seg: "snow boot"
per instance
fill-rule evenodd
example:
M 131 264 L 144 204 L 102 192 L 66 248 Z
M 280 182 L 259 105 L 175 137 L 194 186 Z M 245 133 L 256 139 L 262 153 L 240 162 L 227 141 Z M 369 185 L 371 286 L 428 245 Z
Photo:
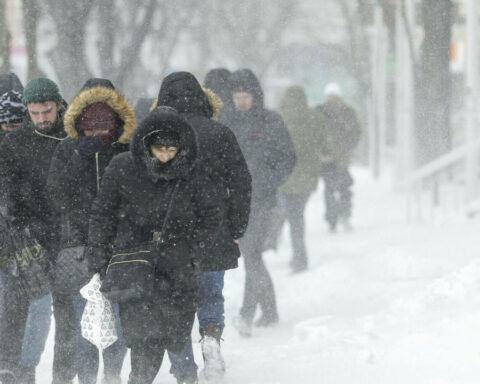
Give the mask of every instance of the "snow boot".
M 225 373 L 225 363 L 221 351 L 220 343 L 221 337 L 221 330 L 219 326 L 215 324 L 208 324 L 203 327 L 203 337 L 201 341 L 201 345 L 204 362 L 204 368 L 202 372 L 203 378 L 208 382 L 216 382 L 224 377 Z

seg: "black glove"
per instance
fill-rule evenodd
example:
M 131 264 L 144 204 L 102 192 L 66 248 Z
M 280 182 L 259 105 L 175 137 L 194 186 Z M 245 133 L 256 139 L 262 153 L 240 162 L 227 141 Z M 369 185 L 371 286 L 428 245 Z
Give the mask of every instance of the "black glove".
M 100 150 L 102 143 L 101 138 L 98 136 L 85 136 L 84 139 L 83 137 L 77 147 L 77 152 L 83 159 L 87 159 L 91 157 L 97 152 Z

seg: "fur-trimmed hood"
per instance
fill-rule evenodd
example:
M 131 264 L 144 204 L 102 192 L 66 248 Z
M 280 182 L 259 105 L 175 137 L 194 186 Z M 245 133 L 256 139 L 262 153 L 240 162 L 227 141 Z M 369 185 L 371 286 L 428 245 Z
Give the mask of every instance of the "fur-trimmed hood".
M 113 86 L 110 81 L 103 79 L 89 79 L 82 89 L 75 97 L 70 104 L 64 116 L 64 127 L 65 131 L 69 137 L 76 139 L 81 135 L 77 127 L 77 120 L 87 106 L 100 102 L 103 102 L 110 106 L 117 114 L 119 119 L 124 123 L 119 127 L 118 138 L 118 142 L 125 144 L 129 143 L 131 137 L 135 129 L 136 125 L 135 113 L 134 109 L 130 104 Z
M 223 105 L 222 100 L 211 89 L 202 88 L 196 78 L 190 72 L 176 72 L 167 76 L 163 81 L 157 98 L 152 106 L 151 111 L 158 106 L 168 106 L 173 108 L 180 113 L 191 113 L 200 114 L 212 120 L 216 120 L 222 111 Z
M 169 180 L 188 177 L 196 163 L 197 153 L 197 142 L 194 130 L 173 108 L 161 106 L 152 111 L 138 126 L 133 135 L 130 145 L 130 151 L 136 163 L 142 168 L 146 169 L 149 174 L 155 179 L 163 178 L 161 179 Z M 145 143 L 145 138 L 156 131 L 171 132 L 175 132 L 178 136 L 180 140 L 179 151 L 168 167 L 163 167 L 160 173 L 153 175 L 149 166 L 152 160 L 152 156 L 149 149 Z

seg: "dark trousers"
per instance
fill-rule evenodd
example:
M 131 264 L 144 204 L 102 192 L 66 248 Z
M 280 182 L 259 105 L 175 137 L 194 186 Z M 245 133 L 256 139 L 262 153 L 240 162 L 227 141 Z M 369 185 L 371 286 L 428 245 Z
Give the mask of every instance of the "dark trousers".
M 23 339 L 27 322 L 28 312 L 31 301 L 27 297 L 20 295 L 12 283 L 12 279 L 8 279 L 5 289 L 3 307 L 0 319 L 0 369 L 8 369 L 17 372 L 21 355 Z
M 263 317 L 269 319 L 277 319 L 278 315 L 275 295 L 273 283 L 262 257 L 262 252 L 264 248 L 264 242 L 267 235 L 270 223 L 272 208 L 253 204 L 251 212 L 247 232 L 240 242 L 240 248 L 244 257 L 245 269 L 245 285 L 243 303 L 240 314 L 247 322 L 252 322 L 258 305 L 262 312 Z
M 73 304 L 76 321 L 75 330 L 76 328 L 76 364 L 78 376 L 78 380 L 80 384 L 95 384 L 97 380 L 99 365 L 99 351 L 97 347 L 81 336 L 81 320 L 86 303 L 86 300 L 79 294 L 71 296 Z M 102 355 L 104 364 L 104 383 L 120 382 L 120 376 L 124 358 L 126 351 L 126 347 L 123 339 L 118 310 L 118 304 L 113 304 L 118 340 L 110 346 L 102 351 Z
M 55 327 L 54 350 L 52 380 L 53 384 L 60 384 L 71 383 L 76 374 L 75 362 L 76 328 L 75 314 L 72 302 L 72 296 L 68 294 L 66 295 L 53 292 L 53 310 L 55 321 Z
M 323 173 L 325 189 L 325 198 L 326 212 L 325 217 L 331 228 L 334 229 L 337 223 L 340 218 L 348 219 L 351 214 L 351 205 L 352 193 L 350 189 L 353 184 L 353 180 L 348 170 L 348 169 L 335 166 L 332 164 L 324 167 Z
M 22 350 L 22 344 L 28 315 L 28 311 L 31 301 L 28 297 L 18 294 L 14 285 L 7 283 L 4 300 L 4 305 L 0 322 L 0 338 L 1 342 L 0 355 L 0 369 L 9 369 L 17 373 Z M 68 338 L 75 326 L 72 306 L 69 303 L 70 297 L 52 293 L 54 314 L 65 318 L 61 325 L 56 327 L 54 353 L 53 376 L 53 383 L 69 383 L 73 378 L 75 374 L 75 368 L 73 363 L 74 351 Z
M 154 339 L 149 339 L 132 344 L 130 352 L 131 360 L 131 371 L 128 383 L 131 384 L 151 384 L 154 380 L 161 366 L 165 351 L 165 347 L 161 341 Z
M 285 215 L 286 219 L 289 223 L 290 228 L 290 232 L 293 250 L 293 257 L 291 263 L 292 267 L 306 267 L 308 263 L 305 241 L 305 222 L 304 213 L 310 194 L 311 193 L 300 193 L 296 194 L 285 194 L 283 195 L 285 206 Z

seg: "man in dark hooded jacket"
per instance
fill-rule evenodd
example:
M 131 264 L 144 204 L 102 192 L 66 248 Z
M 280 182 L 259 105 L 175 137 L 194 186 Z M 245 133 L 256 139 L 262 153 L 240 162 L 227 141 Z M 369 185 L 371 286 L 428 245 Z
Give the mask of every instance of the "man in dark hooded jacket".
M 57 213 L 62 219 L 61 247 L 64 248 L 86 244 L 88 235 L 88 226 L 91 205 L 99 190 L 100 182 L 106 168 L 114 156 L 128 150 L 128 143 L 136 125 L 134 110 L 125 98 L 117 91 L 109 80 L 94 78 L 88 80 L 69 105 L 64 117 L 64 125 L 68 138 L 57 147 L 51 162 L 47 186 Z M 55 313 L 56 328 L 65 334 L 61 337 L 57 337 L 56 341 L 63 340 L 64 344 L 70 344 L 68 357 L 65 353 L 66 347 L 56 346 L 54 353 L 54 378 L 67 375 L 60 372 L 73 364 L 73 351 L 79 332 L 81 318 L 86 302 L 78 293 L 72 296 L 75 320 L 66 317 L 64 313 Z M 82 337 L 78 337 L 76 354 L 78 379 L 80 384 L 94 384 L 97 380 L 99 361 L 98 351 L 95 346 Z M 119 340 L 103 351 L 104 371 L 104 384 L 114 384 L 120 382 L 120 374 L 126 349 L 121 336 L 121 330 L 117 312 L 117 319 Z M 70 325 L 73 320 L 75 326 Z
M 278 314 L 273 284 L 272 280 L 262 258 L 262 251 L 264 247 L 264 241 L 268 231 L 272 209 L 275 205 L 277 191 L 280 186 L 288 177 L 294 168 L 296 157 L 292 141 L 284 122 L 278 113 L 267 110 L 264 106 L 263 91 L 258 80 L 250 69 L 242 69 L 233 73 L 229 80 L 229 87 L 234 108 L 222 116 L 221 121 L 233 131 L 243 152 L 252 176 L 252 199 L 250 219 L 248 229 L 240 245 L 245 262 L 246 278 L 243 305 L 235 324 L 242 335 L 250 336 L 253 319 L 258 304 L 263 312 L 256 324 L 260 326 L 268 326 L 278 322 Z
M 218 190 L 222 195 L 227 208 L 223 223 L 213 247 L 205 258 L 201 261 L 200 290 L 201 299 L 198 315 L 205 367 L 203 373 L 207 379 L 213 379 L 224 374 L 225 366 L 220 350 L 220 340 L 224 326 L 224 305 L 223 290 L 225 270 L 236 268 L 240 254 L 237 243 L 243 236 L 247 227 L 250 207 L 251 177 L 245 160 L 233 133 L 225 126 L 215 121 L 221 110 L 223 104 L 214 93 L 206 89 L 202 89 L 196 78 L 189 72 L 177 72 L 169 75 L 163 80 L 157 101 L 158 105 L 173 107 L 191 125 L 197 135 L 199 164 L 218 185 Z M 172 372 L 180 383 L 195 383 L 197 370 L 190 342 L 183 356 L 169 354 L 172 361 Z
M 62 120 L 65 104 L 59 92 L 58 86 L 51 80 L 44 78 L 37 78 L 30 81 L 24 89 L 22 101 L 29 111 L 21 127 L 7 135 L 0 145 L 0 177 L 6 186 L 6 202 L 7 210 L 13 224 L 19 229 L 27 228 L 46 250 L 49 257 L 54 257 L 59 229 L 59 223 L 51 209 L 50 200 L 46 190 L 47 178 L 51 157 L 56 147 L 65 137 Z M 14 376 L 22 374 L 19 364 L 28 311 L 31 300 L 18 292 L 15 286 L 7 283 L 3 312 L 0 322 L 0 339 L 2 343 L 0 350 L 0 369 L 4 370 L 3 384 L 14 380 Z M 35 380 L 34 369 L 30 374 L 30 382 Z M 54 310 L 59 309 L 54 297 Z M 14 374 L 7 374 L 8 370 Z

